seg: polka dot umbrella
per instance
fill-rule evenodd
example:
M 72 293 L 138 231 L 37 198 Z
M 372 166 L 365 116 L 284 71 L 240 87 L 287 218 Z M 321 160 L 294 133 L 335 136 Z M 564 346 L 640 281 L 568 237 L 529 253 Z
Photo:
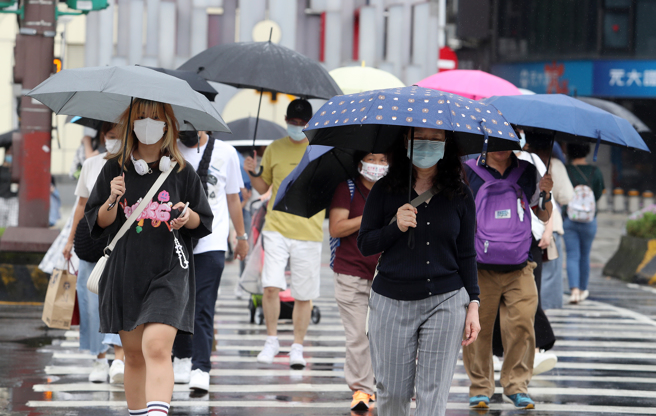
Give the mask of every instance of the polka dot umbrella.
M 321 107 L 307 125 L 304 131 L 312 145 L 325 145 L 343 148 L 377 153 L 386 152 L 400 135 L 410 127 L 417 127 L 441 129 L 453 132 L 453 136 L 464 154 L 473 154 L 487 151 L 520 150 L 519 141 L 513 129 L 501 112 L 492 105 L 472 100 L 453 94 L 415 86 L 387 89 L 333 97 Z
M 493 105 L 485 104 L 453 94 L 415 86 L 378 90 L 334 97 L 324 104 L 307 125 L 304 131 L 312 145 L 324 145 L 338 148 L 380 153 L 388 151 L 394 142 L 401 139 L 401 134 L 416 127 L 440 129 L 453 132 L 453 137 L 464 154 L 481 153 L 481 163 L 485 162 L 487 151 L 520 150 L 519 141 L 511 125 Z M 414 237 L 411 230 L 408 235 L 408 245 L 414 248 Z M 408 187 L 408 201 L 412 201 L 412 186 Z M 411 150 L 414 146 L 414 134 L 411 134 Z M 412 171 L 407 179 L 412 183 Z M 409 158 L 413 159 L 413 149 Z

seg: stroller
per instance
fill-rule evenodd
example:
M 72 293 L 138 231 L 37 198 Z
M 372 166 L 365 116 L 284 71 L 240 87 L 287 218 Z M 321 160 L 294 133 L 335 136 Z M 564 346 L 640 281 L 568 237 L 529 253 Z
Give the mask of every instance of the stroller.
M 261 326 L 264 322 L 264 314 L 262 304 L 263 291 L 261 279 L 261 273 L 263 268 L 265 252 L 263 244 L 262 231 L 264 226 L 267 209 L 267 201 L 262 201 L 256 200 L 251 203 L 250 208 L 252 213 L 251 232 L 249 238 L 250 251 L 246 259 L 246 264 L 239 281 L 239 286 L 245 291 L 251 294 L 248 304 L 248 308 L 250 313 L 250 323 L 254 323 Z M 281 303 L 279 320 L 291 320 L 294 306 L 294 299 L 291 295 L 290 288 L 279 293 L 280 303 Z M 318 324 L 321 318 L 321 314 L 318 306 L 313 306 L 311 314 L 311 320 L 314 324 Z M 288 278 L 290 273 L 288 264 L 285 274 Z M 259 208 L 255 208 L 256 204 L 260 204 Z

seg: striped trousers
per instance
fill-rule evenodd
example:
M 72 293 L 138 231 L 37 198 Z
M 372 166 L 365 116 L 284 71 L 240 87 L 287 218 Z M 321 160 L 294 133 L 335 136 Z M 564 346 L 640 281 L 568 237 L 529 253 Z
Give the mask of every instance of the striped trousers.
M 372 291 L 369 302 L 369 339 L 377 391 L 376 397 L 377 401 L 378 416 L 406 416 L 410 414 L 410 406 L 416 385 L 416 409 L 415 416 L 437 416 L 445 414 L 449 390 L 453 377 L 462 340 L 466 315 L 466 308 L 470 299 L 466 289 L 462 289 L 416 301 L 401 301 L 387 298 Z

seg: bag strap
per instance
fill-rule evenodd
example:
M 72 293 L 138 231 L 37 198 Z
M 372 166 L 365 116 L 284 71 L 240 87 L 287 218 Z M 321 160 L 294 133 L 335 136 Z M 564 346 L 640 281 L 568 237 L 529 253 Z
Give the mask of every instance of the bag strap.
M 485 182 L 496 180 L 492 175 L 485 167 L 478 165 L 478 159 L 471 159 L 466 162 L 466 164 Z
M 350 194 L 350 198 L 351 202 L 353 201 L 355 190 L 356 185 L 355 184 L 351 179 L 348 179 L 347 182 Z
M 570 165 L 574 167 L 585 180 L 587 184 L 591 189 L 592 187 L 592 186 L 589 180 L 589 179 L 577 165 Z
M 216 139 L 210 135 L 200 162 L 197 171 L 198 176 L 200 177 L 202 186 L 207 196 L 209 196 L 208 185 L 207 185 L 209 174 L 209 169 L 213 153 L 214 145 Z
M 168 176 L 174 169 L 178 162 L 172 161 L 169 171 L 161 172 L 159 176 L 139 205 L 137 207 L 131 214 L 119 230 L 105 250 L 113 251 L 117 243 L 149 204 L 151 202 L 154 195 L 159 189 Z
M 416 208 L 420 205 L 439 193 L 443 189 L 439 188 L 432 187 L 414 199 L 410 202 L 412 206 Z M 392 219 L 389 224 L 393 224 L 397 219 L 396 214 Z

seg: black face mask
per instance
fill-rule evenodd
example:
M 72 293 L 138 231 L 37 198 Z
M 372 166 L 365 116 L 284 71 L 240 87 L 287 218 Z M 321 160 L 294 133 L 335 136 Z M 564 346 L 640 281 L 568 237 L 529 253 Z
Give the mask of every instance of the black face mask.
M 197 132 L 193 131 L 181 131 L 179 134 L 179 138 L 183 145 L 184 145 L 189 148 L 192 148 L 198 144 L 199 140 L 199 138 Z

